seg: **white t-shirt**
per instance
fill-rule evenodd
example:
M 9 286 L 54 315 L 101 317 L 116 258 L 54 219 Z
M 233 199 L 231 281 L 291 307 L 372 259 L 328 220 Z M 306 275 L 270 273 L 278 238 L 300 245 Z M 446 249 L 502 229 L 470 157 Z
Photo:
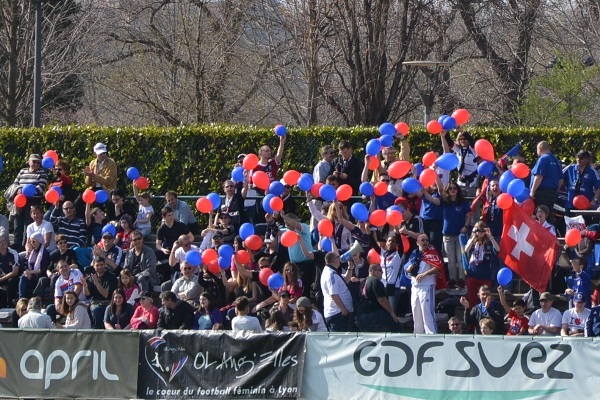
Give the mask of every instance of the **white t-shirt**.
M 576 312 L 575 308 L 570 308 L 563 313 L 562 320 L 562 324 L 567 324 L 569 333 L 570 331 L 575 330 L 583 332 L 585 329 L 586 323 L 590 315 L 591 311 L 586 308 L 579 314 Z
M 28 238 L 32 236 L 35 233 L 41 233 L 44 237 L 48 233 L 52 233 L 49 246 L 47 248 L 48 251 L 51 252 L 56 249 L 55 237 L 54 230 L 52 225 L 49 221 L 44 220 L 38 225 L 34 222 L 33 222 L 27 226 L 26 233 Z
M 242 316 L 237 316 L 232 319 L 232 331 L 246 331 L 248 330 L 258 332 L 262 334 L 263 330 L 258 319 L 258 318 L 246 315 Z
M 54 290 L 54 298 L 62 298 L 64 293 L 69 290 L 74 290 L 76 284 L 82 285 L 81 282 L 83 278 L 81 272 L 77 269 L 71 269 L 68 279 L 65 279 L 61 274 L 57 279 Z M 81 301 L 86 299 L 83 289 L 80 293 L 79 298 Z
M 561 312 L 554 308 L 551 308 L 548 312 L 544 313 L 541 309 L 536 310 L 531 316 L 529 320 L 529 326 L 534 327 L 539 324 L 546 326 L 555 327 L 562 327 L 562 317 Z M 544 330 L 541 335 L 550 336 L 554 336 L 556 335 Z
M 416 275 L 424 273 L 430 270 L 435 267 L 425 261 L 421 260 L 419 266 L 417 274 L 411 277 L 411 285 L 416 287 L 431 286 L 435 286 L 437 278 L 435 274 L 425 276 L 419 283 L 416 279 Z
M 348 288 L 342 277 L 331 266 L 326 266 L 321 276 L 321 287 L 324 297 L 324 317 L 327 318 L 331 317 L 341 312 L 341 309 L 337 306 L 333 300 L 332 295 L 338 295 L 344 306 L 349 312 L 353 312 L 353 304 L 352 297 Z
M 138 215 L 136 220 L 136 224 L 137 228 L 150 228 L 151 226 L 151 221 L 143 222 L 137 222 L 141 219 L 146 219 L 150 213 L 154 214 L 154 210 L 152 206 L 151 205 L 147 206 L 139 205 L 138 210 Z

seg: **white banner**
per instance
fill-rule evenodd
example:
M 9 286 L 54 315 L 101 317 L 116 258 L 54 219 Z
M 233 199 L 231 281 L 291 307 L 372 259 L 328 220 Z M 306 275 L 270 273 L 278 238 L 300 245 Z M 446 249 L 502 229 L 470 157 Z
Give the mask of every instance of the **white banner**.
M 376 399 L 479 399 L 494 400 L 539 398 L 550 399 L 581 399 L 596 398 L 600 382 L 600 340 L 581 338 L 560 338 L 453 335 L 391 335 L 309 334 L 307 344 L 302 397 L 308 399 L 346 399 L 353 398 Z

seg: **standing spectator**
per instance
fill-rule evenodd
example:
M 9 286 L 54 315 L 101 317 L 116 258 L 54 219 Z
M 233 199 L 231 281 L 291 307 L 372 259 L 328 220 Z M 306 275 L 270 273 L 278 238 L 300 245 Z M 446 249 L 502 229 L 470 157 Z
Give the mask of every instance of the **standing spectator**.
M 41 313 L 42 300 L 38 297 L 34 297 L 29 300 L 27 307 L 27 314 L 20 318 L 18 322 L 18 327 L 21 329 L 54 329 L 55 327 L 50 317 Z
M 332 162 L 335 158 L 335 151 L 332 146 L 326 145 L 321 148 L 321 159 L 315 166 L 313 170 L 313 178 L 315 183 L 325 183 L 326 179 L 332 172 Z M 318 204 L 317 207 L 321 207 Z
M 240 296 L 235 301 L 236 317 L 232 318 L 231 326 L 233 331 L 244 331 L 248 330 L 257 332 L 262 334 L 263 330 L 258 319 L 258 318 L 248 315 L 250 307 L 248 300 L 245 296 Z
M 14 200 L 15 195 L 22 193 L 22 189 L 27 185 L 30 184 L 35 186 L 35 196 L 28 198 L 27 203 L 23 208 L 18 208 L 14 218 L 14 238 L 13 247 L 18 251 L 22 251 L 25 244 L 24 232 L 26 228 L 32 221 L 30 214 L 32 205 L 39 205 L 48 184 L 48 179 L 47 172 L 41 166 L 41 158 L 39 154 L 30 154 L 28 161 L 29 166 L 20 170 L 13 184 L 18 188 L 11 197 L 10 201 Z
M 560 311 L 552 307 L 554 299 L 552 295 L 548 292 L 545 292 L 540 295 L 539 301 L 541 305 L 541 308 L 534 311 L 529 320 L 529 325 L 528 330 L 529 334 L 533 335 L 556 336 L 560 331 L 562 324 L 562 317 Z
M 123 269 L 130 270 L 135 277 L 142 291 L 151 291 L 153 287 L 160 284 L 156 268 L 157 268 L 157 261 L 155 253 L 149 246 L 144 245 L 143 240 L 143 236 L 140 231 L 135 231 L 132 235 L 132 247 L 125 253 Z
M 464 248 L 468 258 L 468 268 L 466 276 L 466 280 L 467 294 L 470 304 L 475 304 L 477 300 L 477 292 L 478 288 L 484 285 L 492 287 L 492 276 L 498 273 L 499 269 L 499 261 L 498 254 L 500 247 L 492 235 L 490 230 L 485 223 L 478 221 L 475 225 L 471 237 Z
M 481 334 L 479 322 L 484 318 L 490 318 L 494 321 L 496 326 L 493 334 L 503 335 L 504 317 L 504 310 L 502 305 L 498 301 L 492 300 L 491 290 L 489 286 L 485 285 L 479 288 L 479 295 L 480 303 L 474 306 L 471 305 L 467 299 L 463 296 L 460 298 L 460 302 L 464 309 L 464 320 L 467 325 L 475 325 L 476 333 Z
M 2 214 L 0 214 L 0 237 L 4 237 L 8 242 L 9 238 L 9 234 L 10 226 L 8 219 Z
M 134 229 L 138 230 L 146 237 L 151 233 L 152 225 L 152 218 L 154 214 L 154 210 L 151 204 L 151 195 L 147 192 L 135 195 L 138 203 L 138 213 L 134 223 Z M 137 192 L 137 188 L 134 184 L 134 192 Z
M 573 271 L 571 275 L 566 278 L 568 288 L 564 291 L 569 297 L 570 307 L 575 307 L 574 299 L 579 292 L 584 300 L 586 309 L 591 307 L 591 298 L 592 282 L 588 273 L 586 272 L 585 267 L 587 267 L 587 260 L 584 258 L 576 258 L 571 260 L 572 269 Z
M 398 318 L 392 306 L 389 301 L 383 284 L 381 280 L 383 270 L 379 264 L 371 264 L 369 267 L 369 272 L 357 311 L 357 323 L 358 327 L 361 332 L 401 332 L 401 326 Z
M 26 246 L 26 253 L 25 255 L 26 263 L 24 271 L 19 281 L 19 298 L 29 298 L 32 291 L 37 285 L 40 278 L 46 276 L 46 271 L 50 264 L 50 255 L 43 245 L 44 239 L 41 233 L 34 233 L 28 240 Z
M 42 209 L 40 205 L 32 205 L 31 208 L 31 218 L 33 222 L 27 226 L 26 234 L 27 232 L 27 237 L 29 237 L 35 233 L 38 232 L 42 234 L 44 238 L 44 245 L 49 252 L 55 251 L 56 247 L 54 235 L 54 229 L 51 223 L 43 219 L 43 213 Z
M 298 266 L 299 274 L 302 280 L 303 288 L 310 288 L 311 284 L 315 281 L 315 265 L 313 259 L 306 256 L 302 250 L 300 243 L 297 243 L 288 248 L 289 260 Z M 308 252 L 312 253 L 313 246 L 311 241 L 310 230 L 307 224 L 301 222 L 297 215 L 293 214 L 288 214 L 280 213 L 285 222 L 287 229 L 296 232 L 299 236 L 299 241 L 303 242 Z
M 84 172 L 86 176 L 85 181 L 86 186 L 94 191 L 102 189 L 108 192 L 110 192 L 116 188 L 117 180 L 117 166 L 114 160 L 108 157 L 106 144 L 98 143 L 93 148 L 96 158 L 90 162 L 89 166 L 85 167 Z
M 130 322 L 135 310 L 134 309 L 133 305 L 126 302 L 124 293 L 117 288 L 112 295 L 112 299 L 109 306 L 106 309 L 104 317 L 104 325 L 106 330 L 126 330 L 130 329 Z
M 199 231 L 199 224 L 190 207 L 187 203 L 183 201 L 178 199 L 177 193 L 172 191 L 168 191 L 165 195 L 166 203 L 164 207 L 170 207 L 173 212 L 175 221 L 180 222 L 188 226 L 189 230 L 194 234 L 197 234 Z
M 91 311 L 93 318 L 93 324 L 95 329 L 104 329 L 104 319 L 105 311 L 109 304 L 111 299 L 111 295 L 118 286 L 118 281 L 115 275 L 111 272 L 106 270 L 105 259 L 98 257 L 93 261 L 93 269 L 83 284 L 85 297 L 91 300 Z
M 162 307 L 159 310 L 159 317 L 157 325 L 157 328 L 162 329 L 192 329 L 193 324 L 194 310 L 190 304 L 183 300 L 179 300 L 174 292 L 161 292 Z
M 591 166 L 591 153 L 582 149 L 576 155 L 576 163 L 570 165 L 564 169 L 562 177 L 564 185 L 567 190 L 567 200 L 566 209 L 569 210 L 573 209 L 573 197 L 580 195 L 585 196 L 590 202 L 590 206 L 596 209 L 600 200 L 600 178 L 597 171 Z
M 246 220 L 244 205 L 244 201 L 248 192 L 248 184 L 247 179 L 244 179 L 241 190 L 237 190 L 235 184 L 232 180 L 226 180 L 223 184 L 223 188 L 225 195 L 222 203 L 220 207 L 220 212 L 229 214 L 231 218 L 231 222 L 237 232 L 242 222 Z
M 443 237 L 442 233 L 443 225 L 443 211 L 441 205 L 441 196 L 438 191 L 437 182 L 432 185 L 422 190 L 422 201 L 419 215 L 423 222 L 423 231 L 429 236 L 430 242 L 436 249 L 437 251 L 441 253 L 443 248 Z M 435 204 L 431 199 L 436 199 Z
M 544 205 L 550 210 L 552 210 L 557 199 L 559 188 L 563 177 L 562 170 L 562 164 L 551 152 L 549 142 L 542 141 L 537 144 L 537 153 L 539 157 L 531 172 L 533 178 L 530 185 L 530 195 L 534 200 L 537 206 Z M 553 220 L 552 212 L 548 215 L 548 219 L 552 224 Z
M 259 149 L 258 154 L 259 161 L 257 166 L 252 170 L 252 174 L 261 171 L 267 174 L 270 182 L 276 180 L 278 171 L 281 166 L 281 161 L 283 156 L 286 136 L 279 136 L 279 145 L 275 157 L 272 157 L 272 150 L 268 145 L 264 145 Z M 256 203 L 256 219 L 255 223 L 264 223 L 265 219 L 264 218 L 265 212 L 262 206 L 262 202 L 258 201 Z M 257 195 L 264 195 L 265 191 L 260 189 L 256 189 Z
M 60 312 L 62 315 L 66 315 L 66 320 L 64 324 L 62 324 L 55 322 L 56 328 L 69 329 L 92 329 L 92 324 L 87 306 L 80 301 L 76 293 L 72 291 L 68 291 L 64 293 L 64 297 L 61 305 Z
M 473 137 L 467 132 L 463 132 L 459 127 L 459 132 L 454 143 L 445 129 L 441 135 L 442 145 L 445 153 L 454 152 L 459 160 L 458 172 L 459 176 L 457 182 L 458 186 L 462 188 L 468 196 L 474 196 L 477 183 L 477 164 L 478 156 L 473 147 L 475 142 Z
M 159 312 L 158 307 L 154 306 L 152 297 L 150 292 L 145 291 L 140 294 L 140 305 L 136 309 L 130 321 L 131 328 L 132 330 L 139 329 L 156 329 L 159 316 Z
M 361 182 L 361 177 L 363 169 L 363 162 L 353 155 L 353 148 L 351 143 L 346 141 L 341 141 L 338 146 L 339 152 L 339 157 L 334 160 L 333 165 L 333 175 L 337 178 L 340 185 L 345 184 L 349 184 L 353 190 L 353 195 L 358 195 Z
M 591 312 L 585 305 L 586 301 L 582 293 L 576 293 L 573 298 L 574 306 L 565 311 L 562 317 L 562 323 L 561 336 L 584 336 L 586 324 Z
M 14 300 L 17 298 L 17 294 L 19 267 L 19 257 L 16 251 L 8 247 L 8 240 L 5 236 L 0 236 L 0 308 L 4 308 L 12 305 Z
M 66 240 L 69 248 L 75 248 L 77 247 L 84 248 L 87 242 L 87 229 L 84 221 L 76 216 L 75 208 L 72 202 L 67 201 L 62 204 L 63 216 L 58 216 L 56 208 L 52 213 L 50 217 L 50 222 L 53 224 L 56 234 L 62 234 Z
M 339 255 L 333 252 L 328 252 L 325 256 L 325 267 L 321 276 L 321 287 L 324 297 L 324 316 L 331 332 L 342 332 L 353 331 L 353 303 L 351 294 L 344 280 L 339 273 L 341 265 Z

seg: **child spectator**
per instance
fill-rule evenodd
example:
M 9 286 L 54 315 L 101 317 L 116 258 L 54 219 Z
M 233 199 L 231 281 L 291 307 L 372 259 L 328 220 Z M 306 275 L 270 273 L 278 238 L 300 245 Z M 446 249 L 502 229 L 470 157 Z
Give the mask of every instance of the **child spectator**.
M 503 307 L 509 318 L 509 326 L 506 335 L 528 335 L 528 327 L 529 321 L 525 314 L 525 302 L 521 299 L 516 299 L 513 303 L 513 308 L 509 307 L 506 301 L 504 290 L 502 286 L 498 286 L 499 299 Z
M 142 233 L 144 237 L 148 236 L 151 233 L 152 219 L 154 212 L 154 210 L 151 204 L 151 196 L 147 191 L 136 196 L 139 205 L 138 208 L 138 214 L 136 220 L 134 224 L 134 228 L 138 230 Z M 134 184 L 134 193 L 137 192 L 137 188 Z
M 480 329 L 482 335 L 492 335 L 494 330 L 496 326 L 495 322 L 490 318 L 484 318 L 479 321 L 479 325 Z
M 131 247 L 131 243 L 132 239 L 131 236 L 134 231 L 131 217 L 127 214 L 125 214 L 120 217 L 119 223 L 120 227 L 117 233 L 115 240 L 115 245 L 119 246 L 123 251 L 127 251 Z

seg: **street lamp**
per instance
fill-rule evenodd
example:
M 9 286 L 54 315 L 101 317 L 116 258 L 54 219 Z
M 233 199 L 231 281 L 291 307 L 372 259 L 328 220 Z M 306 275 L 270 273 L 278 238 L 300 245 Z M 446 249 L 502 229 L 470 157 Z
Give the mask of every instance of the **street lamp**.
M 41 52 L 42 46 L 42 3 L 48 0 L 32 0 L 35 5 L 35 28 L 34 59 L 34 69 L 33 114 L 33 127 L 41 127 L 41 70 L 42 56 Z
M 451 62 L 437 61 L 407 61 L 402 63 L 408 68 L 418 68 L 422 70 L 426 68 L 433 69 L 433 72 L 430 79 L 430 87 L 425 90 L 420 89 L 413 75 L 411 75 L 412 82 L 419 94 L 424 107 L 424 125 L 426 126 L 430 120 L 430 118 L 435 96 L 434 91 L 436 87 L 439 74 L 443 69 L 451 65 Z

